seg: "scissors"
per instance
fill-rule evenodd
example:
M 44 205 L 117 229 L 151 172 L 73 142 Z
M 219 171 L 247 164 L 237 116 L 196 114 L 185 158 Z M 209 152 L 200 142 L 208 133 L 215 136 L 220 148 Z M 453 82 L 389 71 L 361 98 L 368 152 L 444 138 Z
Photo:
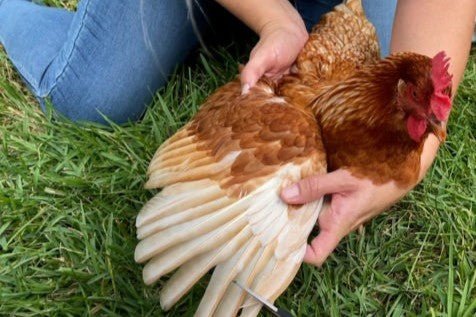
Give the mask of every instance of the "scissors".
M 248 294 L 262 304 L 272 315 L 280 317 L 293 317 L 293 315 L 289 312 L 281 308 L 279 308 L 275 306 L 267 300 L 250 289 L 235 279 L 233 282 Z

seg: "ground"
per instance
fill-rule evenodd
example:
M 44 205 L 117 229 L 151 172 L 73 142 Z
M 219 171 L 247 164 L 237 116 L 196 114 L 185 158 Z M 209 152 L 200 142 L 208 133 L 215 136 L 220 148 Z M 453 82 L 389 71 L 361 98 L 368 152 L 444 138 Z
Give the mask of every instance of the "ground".
M 195 59 L 179 68 L 166 87 L 156 93 L 154 100 L 142 121 L 108 129 L 94 125 L 80 126 L 52 119 L 40 111 L 36 101 L 24 86 L 3 51 L 0 52 L 0 315 L 21 316 L 43 315 L 54 316 L 73 315 L 162 316 L 158 301 L 160 283 L 147 288 L 141 281 L 141 266 L 133 261 L 133 252 L 136 244 L 134 220 L 139 209 L 154 193 L 143 189 L 146 167 L 157 146 L 189 119 L 203 99 L 214 89 L 234 76 L 237 68 L 237 59 L 233 49 L 217 49 L 214 57 L 205 57 L 197 52 Z M 349 316 L 353 315 L 426 316 L 473 316 L 476 310 L 476 122 L 476 54 L 472 54 L 449 121 L 449 135 L 425 180 L 399 203 L 367 224 L 362 234 L 353 233 L 343 241 L 334 253 L 321 268 L 304 265 L 286 292 L 278 299 L 277 304 L 289 309 L 297 316 Z M 197 306 L 207 280 L 203 279 L 167 316 L 191 316 Z M 48 1 L 53 5 L 74 6 L 74 1 Z

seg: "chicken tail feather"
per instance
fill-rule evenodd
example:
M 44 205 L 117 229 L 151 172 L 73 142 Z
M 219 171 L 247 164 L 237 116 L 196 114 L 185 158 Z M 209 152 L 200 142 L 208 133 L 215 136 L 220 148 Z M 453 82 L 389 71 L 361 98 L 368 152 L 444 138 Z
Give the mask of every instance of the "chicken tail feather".
M 361 0 L 347 0 L 343 2 L 348 8 L 356 14 L 362 16 L 364 16 L 364 12 Z

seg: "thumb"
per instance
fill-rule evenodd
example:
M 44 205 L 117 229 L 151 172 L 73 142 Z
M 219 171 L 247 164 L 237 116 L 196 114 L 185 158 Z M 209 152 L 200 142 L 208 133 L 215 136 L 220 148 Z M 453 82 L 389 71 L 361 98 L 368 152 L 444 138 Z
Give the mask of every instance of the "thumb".
M 242 86 L 242 93 L 244 94 L 248 93 L 249 88 L 253 87 L 260 78 L 262 77 L 269 67 L 270 61 L 265 54 L 258 52 L 256 54 L 252 54 L 251 58 L 242 70 L 240 75 L 240 79 Z
M 343 192 L 355 189 L 356 185 L 353 181 L 349 172 L 340 169 L 333 172 L 321 175 L 314 175 L 301 180 L 301 181 L 282 190 L 281 197 L 286 203 L 293 204 L 301 204 L 313 201 L 319 199 L 326 194 L 329 194 L 339 192 Z

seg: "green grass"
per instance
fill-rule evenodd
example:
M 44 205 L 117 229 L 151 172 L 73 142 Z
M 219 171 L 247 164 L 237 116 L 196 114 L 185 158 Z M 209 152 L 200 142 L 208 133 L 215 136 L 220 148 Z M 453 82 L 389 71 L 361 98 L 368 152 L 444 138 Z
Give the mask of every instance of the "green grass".
M 216 59 L 198 57 L 178 70 L 167 87 L 157 93 L 155 100 L 141 122 L 106 129 L 93 125 L 79 126 L 45 117 L 8 62 L 5 53 L 0 52 L 0 315 L 21 316 L 44 315 L 106 315 L 117 316 L 164 315 L 158 304 L 159 284 L 151 287 L 144 286 L 141 279 L 141 266 L 133 262 L 133 253 L 136 242 L 134 221 L 138 210 L 154 193 L 143 189 L 146 166 L 158 145 L 189 119 L 206 96 L 214 89 L 234 76 L 237 67 L 236 54 L 219 48 Z M 296 316 L 350 316 L 354 315 L 425 316 L 474 316 L 476 309 L 476 132 L 476 58 L 474 53 L 457 96 L 449 124 L 449 137 L 424 181 L 397 205 L 367 224 L 362 235 L 350 234 L 321 269 L 305 265 L 289 288 L 278 300 L 278 304 L 292 310 Z M 207 282 L 204 278 L 167 316 L 192 316 Z

